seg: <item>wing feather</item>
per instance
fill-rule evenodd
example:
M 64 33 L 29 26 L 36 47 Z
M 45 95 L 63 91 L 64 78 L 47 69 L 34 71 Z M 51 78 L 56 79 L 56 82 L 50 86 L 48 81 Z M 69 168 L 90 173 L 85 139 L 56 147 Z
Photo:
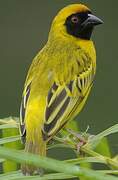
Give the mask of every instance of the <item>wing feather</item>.
M 66 91 L 64 88 L 58 95 L 57 97 L 56 95 L 56 97 L 53 102 L 52 102 L 50 106 L 49 105 L 47 109 L 46 107 L 45 120 L 48 121 L 49 121 L 50 116 L 52 113 L 53 112 L 54 112 L 57 107 L 58 107 L 60 103 L 62 103 L 64 99 L 66 96 Z
M 25 123 L 25 116 L 27 104 L 29 98 L 31 86 L 31 82 L 30 84 L 27 85 L 29 86 L 27 86 L 23 96 L 22 98 L 20 110 L 20 133 L 22 137 L 22 141 L 24 142 L 24 138 L 26 134 Z
M 44 136 L 45 141 L 47 139 L 54 134 L 64 125 L 67 120 L 71 116 L 75 113 L 77 108 L 81 105 L 90 90 L 93 80 L 93 75 L 92 64 L 86 71 L 82 73 L 78 76 L 72 81 L 70 81 L 70 83 L 66 85 L 57 85 L 55 81 L 54 83 L 49 91 L 47 99 L 47 104 L 45 112 L 45 118 L 43 130 L 42 129 Z M 53 91 L 54 87 L 56 87 L 55 90 L 54 89 Z

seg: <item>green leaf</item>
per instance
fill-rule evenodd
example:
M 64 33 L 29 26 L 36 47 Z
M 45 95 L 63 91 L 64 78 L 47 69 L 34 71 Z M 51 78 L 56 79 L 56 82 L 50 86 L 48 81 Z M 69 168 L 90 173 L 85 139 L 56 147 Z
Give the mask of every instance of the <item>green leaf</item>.
M 97 146 L 95 150 L 96 152 L 108 157 L 111 157 L 111 154 L 109 145 L 108 141 L 106 137 L 104 137 Z
M 2 163 L 6 160 L 5 159 L 0 158 L 0 163 Z
M 71 179 L 75 177 L 75 176 L 70 175 L 62 173 L 55 173 L 47 175 L 42 176 L 44 177 L 37 176 L 39 175 L 35 176 L 26 176 L 22 175 L 22 173 L 18 171 L 19 172 L 15 171 L 17 172 L 8 173 L 0 175 L 0 180 L 7 180 L 5 179 L 14 180 L 30 180 L 28 179 L 33 180 L 52 180 L 61 179 L 59 178 L 64 179 Z
M 23 177 L 22 173 L 19 171 L 11 171 L 13 172 L 5 173 L 0 175 L 0 180 L 7 180 L 8 179 L 9 180 L 21 177 Z
M 18 125 L 16 124 L 11 123 L 11 125 L 9 122 L 8 124 L 4 124 L 0 125 L 0 129 L 7 129 L 10 128 L 8 129 L 13 128 L 18 128 Z
M 5 129 L 3 129 L 2 132 L 2 137 L 5 138 L 1 140 L 4 140 L 4 145 L 3 143 L 4 147 L 10 148 L 19 149 L 20 149 L 22 145 L 21 144 L 19 140 L 20 139 L 19 132 L 17 128 L 12 128 L 12 130 L 9 128 Z M 6 160 L 8 161 L 5 161 L 2 165 L 2 171 L 5 173 L 11 171 L 15 171 L 19 168 L 17 163 L 12 161 Z
M 99 180 L 117 180 L 117 178 L 109 175 L 105 175 L 105 174 L 88 169 L 84 168 L 80 168 L 79 166 L 73 165 L 69 163 L 64 162 L 57 160 L 45 157 L 42 157 L 38 155 L 30 154 L 32 153 L 27 153 L 16 150 L 12 150 L 4 147 L 0 147 L 0 157 L 5 158 L 10 160 L 15 161 L 19 163 L 26 163 L 30 165 L 34 165 L 35 166 L 40 167 L 51 170 L 74 176 L 82 177 L 86 177 L 90 179 Z
M 4 124 L 16 124 L 18 127 L 19 122 L 18 124 L 19 120 L 19 118 L 15 117 L 7 117 L 9 118 L 0 119 L 0 123 L 1 125 Z
M 4 138 L 0 138 L 0 145 L 3 144 L 13 142 L 20 140 L 20 136 L 18 134 L 17 136 L 13 136 Z
M 58 144 L 54 144 L 48 145 L 48 149 L 47 147 L 48 150 L 56 148 L 70 148 L 70 146 L 65 144 L 60 143 Z
M 99 170 L 96 172 L 101 172 L 107 174 L 109 174 L 118 175 L 118 170 Z
M 118 132 L 118 124 L 117 124 L 113 126 L 100 133 L 98 135 L 92 136 L 90 139 L 89 137 L 88 143 L 84 146 L 87 147 L 94 149 L 99 143 L 100 143 L 101 139 L 111 134 L 116 133 Z
M 95 157 L 82 157 L 84 158 L 79 158 L 67 160 L 65 162 L 71 163 L 74 164 L 89 163 L 103 163 L 104 165 L 104 161 L 101 160 Z

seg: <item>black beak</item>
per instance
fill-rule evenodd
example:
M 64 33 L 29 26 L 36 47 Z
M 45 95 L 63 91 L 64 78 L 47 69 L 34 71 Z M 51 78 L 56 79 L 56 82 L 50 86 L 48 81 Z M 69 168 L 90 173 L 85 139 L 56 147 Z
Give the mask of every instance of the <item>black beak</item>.
M 91 26 L 95 26 L 98 25 L 103 24 L 103 21 L 99 18 L 92 14 L 88 14 L 88 17 L 82 24 L 83 27 Z

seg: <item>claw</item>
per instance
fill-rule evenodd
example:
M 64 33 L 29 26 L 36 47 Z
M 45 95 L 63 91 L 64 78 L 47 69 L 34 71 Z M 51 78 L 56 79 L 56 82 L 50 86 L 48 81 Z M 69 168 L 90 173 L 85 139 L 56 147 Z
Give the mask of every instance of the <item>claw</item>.
M 76 144 L 77 152 L 80 153 L 81 147 L 87 143 L 87 138 L 83 136 L 85 135 L 83 135 L 79 134 L 71 129 L 67 129 L 68 132 L 72 135 L 73 135 L 73 136 L 75 139 Z M 79 139 L 79 143 L 78 141 Z
M 71 129 L 67 129 L 67 131 L 73 135 L 75 137 L 81 142 L 83 142 L 83 145 L 86 144 L 87 141 L 86 140 L 82 135 L 77 133 Z
M 26 176 L 30 176 L 37 175 L 43 176 L 44 174 L 44 170 L 41 168 L 37 168 L 33 166 L 25 164 L 21 166 L 22 173 Z
M 77 145 L 77 152 L 80 153 L 80 150 L 81 148 L 84 144 L 84 142 L 80 141 Z

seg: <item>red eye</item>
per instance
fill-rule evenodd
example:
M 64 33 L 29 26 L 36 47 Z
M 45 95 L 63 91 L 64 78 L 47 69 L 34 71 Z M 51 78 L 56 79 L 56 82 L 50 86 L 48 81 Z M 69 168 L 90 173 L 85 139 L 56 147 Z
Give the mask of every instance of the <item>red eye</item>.
M 78 17 L 77 16 L 73 16 L 71 19 L 72 22 L 74 23 L 78 23 L 79 21 Z

